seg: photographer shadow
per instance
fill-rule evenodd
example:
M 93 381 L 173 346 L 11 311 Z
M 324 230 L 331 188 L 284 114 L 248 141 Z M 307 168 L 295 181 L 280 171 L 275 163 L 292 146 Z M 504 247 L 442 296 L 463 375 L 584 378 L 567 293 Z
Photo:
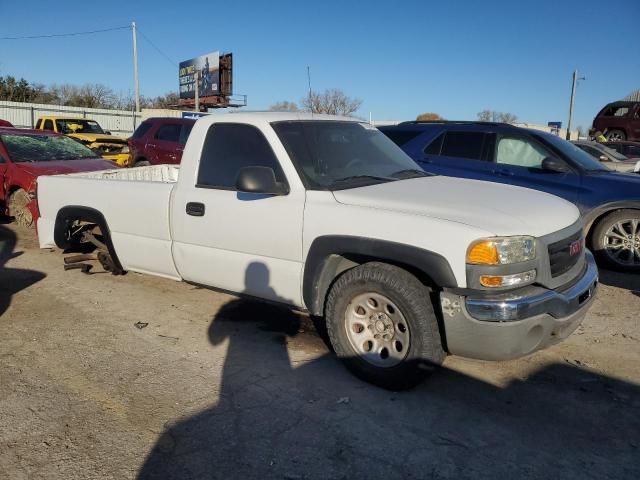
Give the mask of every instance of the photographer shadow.
M 0 224 L 0 316 L 5 313 L 11 303 L 13 295 L 45 278 L 45 274 L 38 271 L 10 268 L 6 266 L 7 262 L 23 253 L 14 251 L 17 243 L 17 238 L 15 233 L 5 226 Z
M 241 479 L 448 478 L 584 478 L 639 478 L 640 391 L 639 386 L 567 364 L 551 364 L 500 387 L 443 366 L 426 383 L 409 392 L 393 393 L 363 383 L 350 376 L 328 351 L 310 360 L 297 361 L 302 315 L 288 308 L 238 298 L 224 305 L 214 317 L 208 329 L 209 341 L 218 348 L 227 348 L 219 386 L 212 385 L 212 396 L 218 394 L 217 402 L 195 415 L 175 421 L 161 435 L 139 471 L 138 479 Z M 248 291 L 269 287 L 269 272 L 263 264 L 251 264 L 245 279 Z M 487 368 L 497 368 L 495 363 L 486 362 Z

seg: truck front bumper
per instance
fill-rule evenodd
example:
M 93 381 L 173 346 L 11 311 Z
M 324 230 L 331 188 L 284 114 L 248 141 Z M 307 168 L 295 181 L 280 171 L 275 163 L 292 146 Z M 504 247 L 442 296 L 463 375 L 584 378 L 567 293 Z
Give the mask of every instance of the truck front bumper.
M 598 271 L 592 254 L 587 251 L 585 268 L 580 278 L 566 289 L 551 290 L 540 287 L 525 287 L 519 291 L 488 296 L 469 296 L 447 291 L 441 292 L 441 301 L 447 345 L 449 353 L 470 358 L 489 360 L 503 360 L 516 358 L 529 354 L 558 342 L 569 336 L 580 324 L 593 300 L 598 285 Z

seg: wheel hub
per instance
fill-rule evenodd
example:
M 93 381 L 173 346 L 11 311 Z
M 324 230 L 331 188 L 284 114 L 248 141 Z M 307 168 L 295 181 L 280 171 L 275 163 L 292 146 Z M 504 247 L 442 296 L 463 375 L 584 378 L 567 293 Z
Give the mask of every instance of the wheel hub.
M 377 366 L 388 367 L 398 364 L 405 358 L 408 353 L 410 342 L 410 334 L 406 320 L 397 306 L 386 296 L 373 292 L 369 292 L 354 297 L 347 307 L 345 314 L 345 328 L 349 342 L 358 355 L 368 362 Z
M 604 235 L 604 239 L 605 250 L 607 254 L 612 260 L 621 265 L 630 266 L 636 266 L 640 265 L 640 221 L 635 218 L 620 221 L 610 226 Z

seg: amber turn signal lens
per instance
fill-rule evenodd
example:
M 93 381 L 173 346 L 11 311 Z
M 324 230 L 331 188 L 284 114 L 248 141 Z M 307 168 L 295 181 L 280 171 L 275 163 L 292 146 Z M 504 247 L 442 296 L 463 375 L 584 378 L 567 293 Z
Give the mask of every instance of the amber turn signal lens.
M 494 276 L 482 275 L 479 280 L 481 285 L 485 286 L 486 287 L 498 287 L 502 286 L 503 281 L 503 277 L 501 276 Z
M 468 250 L 467 255 L 466 262 L 470 264 L 495 265 L 499 264 L 498 250 L 494 242 L 489 240 L 482 240 L 471 245 Z

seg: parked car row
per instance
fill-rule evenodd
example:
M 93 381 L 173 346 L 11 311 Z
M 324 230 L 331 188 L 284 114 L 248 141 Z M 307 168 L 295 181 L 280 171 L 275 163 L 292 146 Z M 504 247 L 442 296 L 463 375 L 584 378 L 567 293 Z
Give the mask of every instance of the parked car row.
M 613 171 L 578 147 L 549 133 L 520 128 L 505 124 L 476 122 L 407 122 L 396 126 L 380 127 L 381 131 L 398 145 L 426 171 L 436 174 L 474 179 L 525 187 L 557 195 L 577 205 L 584 220 L 587 244 L 593 251 L 602 265 L 622 271 L 640 272 L 640 175 Z

